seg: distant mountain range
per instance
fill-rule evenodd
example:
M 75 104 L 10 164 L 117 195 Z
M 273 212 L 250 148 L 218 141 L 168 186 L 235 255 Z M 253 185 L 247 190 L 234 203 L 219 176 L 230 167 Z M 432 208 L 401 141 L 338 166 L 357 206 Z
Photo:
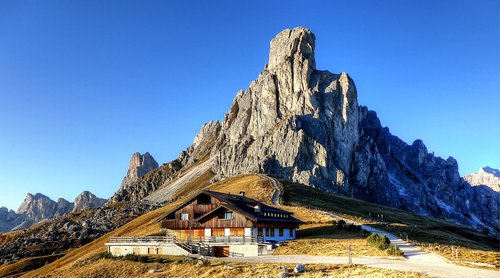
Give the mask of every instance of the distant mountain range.
M 472 185 L 475 186 L 485 185 L 497 192 L 500 192 L 500 170 L 485 166 L 479 169 L 477 173 L 472 173 L 465 176 L 464 175 L 464 179 Z
M 33 195 L 28 193 L 23 202 L 16 212 L 0 206 L 0 232 L 4 232 L 28 228 L 34 224 L 54 219 L 56 217 L 65 215 L 71 212 L 81 211 L 90 208 L 95 208 L 100 207 L 105 204 L 107 200 L 97 197 L 89 191 L 84 191 L 75 198 L 74 202 L 69 202 L 63 198 L 59 198 L 56 203 L 48 197 L 40 193 Z M 137 181 L 146 174 L 152 170 L 158 168 L 158 164 L 152 156 L 148 152 L 142 154 L 136 152 L 132 154 L 129 167 L 127 174 L 123 179 L 119 191 L 124 194 L 128 194 L 127 189 L 129 184 Z
M 23 202 L 16 212 L 3 207 L 0 208 L 0 232 L 23 229 L 27 228 L 34 224 L 39 222 L 53 219 L 59 216 L 62 216 L 70 212 L 74 212 L 90 208 L 100 207 L 107 201 L 97 197 L 89 191 L 84 191 L 75 198 L 74 202 L 69 202 L 63 198 L 59 198 L 56 203 L 48 197 L 40 193 L 33 195 L 28 193 Z

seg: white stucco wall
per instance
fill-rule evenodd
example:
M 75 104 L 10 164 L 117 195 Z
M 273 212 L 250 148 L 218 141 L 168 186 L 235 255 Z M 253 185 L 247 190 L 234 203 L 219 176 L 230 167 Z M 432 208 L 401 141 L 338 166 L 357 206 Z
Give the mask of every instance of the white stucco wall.
M 235 256 L 258 256 L 259 254 L 259 245 L 254 244 L 252 245 L 229 245 L 229 251 L 233 253 L 236 253 Z
M 164 255 L 188 255 L 190 253 L 174 244 L 151 245 L 143 244 L 135 244 L 131 243 L 127 244 L 123 243 L 106 243 L 109 252 L 116 256 L 124 256 L 128 254 L 146 255 L 150 254 L 151 255 L 157 255 L 155 254 Z M 150 249 L 152 252 L 152 254 L 149 253 Z

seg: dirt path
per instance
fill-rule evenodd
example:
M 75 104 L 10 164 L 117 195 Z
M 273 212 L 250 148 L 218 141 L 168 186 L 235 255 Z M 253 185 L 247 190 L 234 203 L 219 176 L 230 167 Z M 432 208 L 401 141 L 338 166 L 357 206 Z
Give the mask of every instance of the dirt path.
M 275 205 L 281 205 L 280 200 L 280 198 L 283 192 L 282 187 L 279 181 L 274 178 L 267 176 L 263 174 L 259 174 L 259 176 L 269 181 L 274 189 L 275 190 L 272 197 L 272 204 Z
M 469 268 L 457 265 L 444 263 L 439 263 L 410 260 L 392 260 L 388 259 L 364 257 L 365 258 L 352 258 L 354 264 L 373 267 L 405 271 L 413 271 L 429 275 L 433 277 L 455 277 L 464 278 L 469 277 L 496 278 L 500 277 L 500 272 L 492 270 L 488 270 L 473 268 Z M 312 264 L 348 264 L 348 257 L 342 257 L 316 256 L 302 255 L 269 255 L 265 256 L 247 257 L 215 258 L 228 262 L 264 263 L 273 263 Z
M 416 262 L 421 262 L 437 264 L 448 264 L 443 258 L 435 254 L 428 253 L 391 233 L 372 227 L 367 225 L 363 225 L 349 219 L 346 219 L 325 211 L 319 211 L 321 213 L 336 219 L 341 219 L 345 221 L 349 224 L 353 224 L 361 226 L 362 229 L 368 231 L 372 233 L 376 233 L 387 236 L 390 240 L 392 245 L 399 247 L 404 253 L 404 257 L 408 260 Z

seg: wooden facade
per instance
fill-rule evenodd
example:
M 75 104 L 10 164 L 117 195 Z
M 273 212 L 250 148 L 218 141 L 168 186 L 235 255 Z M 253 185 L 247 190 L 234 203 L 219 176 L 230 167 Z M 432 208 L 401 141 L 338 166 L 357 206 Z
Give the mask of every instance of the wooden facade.
M 257 236 L 257 231 L 264 229 L 276 229 L 276 231 L 281 231 L 285 228 L 290 230 L 298 228 L 300 221 L 292 217 L 292 213 L 272 207 L 266 205 L 255 200 L 242 196 L 209 191 L 202 191 L 161 218 L 159 220 L 161 228 L 173 231 L 178 238 L 184 239 L 190 237 L 196 238 L 201 237 L 242 236 Z

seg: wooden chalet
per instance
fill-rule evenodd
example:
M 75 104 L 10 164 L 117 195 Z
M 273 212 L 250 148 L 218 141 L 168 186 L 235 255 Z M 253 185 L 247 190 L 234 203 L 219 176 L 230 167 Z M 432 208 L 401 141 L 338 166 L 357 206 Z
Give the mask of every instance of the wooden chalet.
M 291 212 L 272 207 L 245 196 L 243 191 L 238 195 L 209 191 L 200 191 L 200 192 L 159 219 L 161 228 L 169 230 L 169 235 L 175 236 L 178 240 L 212 242 L 231 242 L 223 239 L 247 241 L 281 241 L 295 238 L 296 230 L 302 222 L 292 216 Z

